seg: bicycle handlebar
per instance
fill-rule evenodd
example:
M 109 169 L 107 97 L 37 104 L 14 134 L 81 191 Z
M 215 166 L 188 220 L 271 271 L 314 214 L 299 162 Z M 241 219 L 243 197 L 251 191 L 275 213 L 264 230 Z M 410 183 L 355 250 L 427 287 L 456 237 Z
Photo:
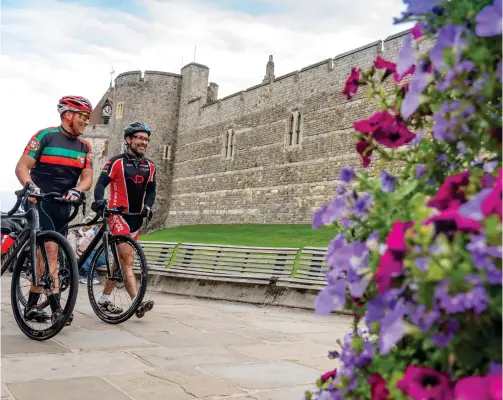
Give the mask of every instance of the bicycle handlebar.
M 26 197 L 32 197 L 38 200 L 45 201 L 52 201 L 75 205 L 79 206 L 85 203 L 85 196 L 77 200 L 72 200 L 64 199 L 61 194 L 57 192 L 44 193 L 40 193 L 36 194 L 34 193 L 29 193 L 28 190 L 30 188 L 30 184 L 26 183 L 23 188 L 23 189 L 15 191 L 15 195 L 17 196 L 17 200 L 13 208 L 6 213 L 1 213 L 10 216 L 14 214 Z M 73 218 L 76 214 L 76 211 L 73 216 Z
M 137 213 L 125 212 L 126 207 L 121 206 L 114 208 L 107 208 L 106 206 L 107 202 L 105 200 L 105 208 L 101 212 L 97 213 L 95 217 L 90 221 L 86 223 L 82 223 L 78 224 L 70 225 L 69 228 L 81 227 L 85 226 L 89 226 L 97 224 L 99 219 L 107 217 L 112 215 L 135 216 L 142 216 L 141 213 Z

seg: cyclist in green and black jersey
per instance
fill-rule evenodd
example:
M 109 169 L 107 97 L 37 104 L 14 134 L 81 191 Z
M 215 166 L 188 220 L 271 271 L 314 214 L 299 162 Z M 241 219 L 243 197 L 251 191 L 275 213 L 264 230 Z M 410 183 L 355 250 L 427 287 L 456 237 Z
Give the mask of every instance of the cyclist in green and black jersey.
M 60 126 L 43 129 L 32 136 L 17 164 L 15 171 L 17 178 L 22 185 L 29 183 L 35 192 L 41 190 L 46 193 L 51 192 L 58 192 L 65 198 L 71 200 L 77 200 L 83 192 L 87 191 L 91 188 L 93 179 L 92 164 L 92 151 L 89 143 L 80 138 L 89 122 L 90 115 L 93 109 L 91 103 L 86 98 L 79 96 L 66 96 L 61 98 L 57 106 L 61 121 Z M 38 207 L 41 230 L 53 230 L 67 236 L 67 223 L 71 210 L 69 204 L 45 202 L 39 203 L 33 198 L 29 198 L 25 208 L 31 203 Z M 47 320 L 49 316 L 37 307 L 41 289 L 31 286 L 27 304 L 24 314 L 25 319 L 40 322 Z M 57 267 L 57 247 L 54 243 L 46 247 L 50 264 L 50 270 L 53 274 Z M 60 315 L 61 309 L 53 310 L 53 320 Z M 37 258 L 37 270 L 42 272 L 43 266 Z

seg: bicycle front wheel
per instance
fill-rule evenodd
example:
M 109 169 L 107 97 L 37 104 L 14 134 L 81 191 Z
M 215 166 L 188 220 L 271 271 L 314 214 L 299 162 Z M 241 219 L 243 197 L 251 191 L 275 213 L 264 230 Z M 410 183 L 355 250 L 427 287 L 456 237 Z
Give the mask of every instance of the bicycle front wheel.
M 23 333 L 31 339 L 40 341 L 52 338 L 62 330 L 71 316 L 77 300 L 78 290 L 78 279 L 77 262 L 70 244 L 66 238 L 58 232 L 51 231 L 37 232 L 36 243 L 38 252 L 40 269 L 37 274 L 38 290 L 42 289 L 36 304 L 32 304 L 30 313 L 27 306 L 32 283 L 31 278 L 37 267 L 29 263 L 30 252 L 24 251 L 19 254 L 12 277 L 11 286 L 11 300 L 13 313 L 17 324 Z M 60 311 L 55 312 L 57 308 L 59 302 Z M 53 311 L 50 317 L 47 311 Z
M 118 235 L 109 237 L 108 248 L 110 268 L 110 275 L 106 270 L 105 284 L 102 291 L 100 286 L 95 297 L 95 289 L 93 283 L 93 277 L 98 274 L 99 261 L 104 259 L 106 250 L 102 244 L 96 251 L 91 263 L 88 274 L 88 292 L 90 303 L 96 315 L 103 321 L 109 324 L 119 324 L 131 318 L 142 302 L 147 288 L 148 268 L 146 258 L 142 248 L 132 237 L 125 235 Z M 108 293 L 106 302 L 102 301 L 104 293 Z M 139 276 L 137 280 L 135 274 L 135 269 Z

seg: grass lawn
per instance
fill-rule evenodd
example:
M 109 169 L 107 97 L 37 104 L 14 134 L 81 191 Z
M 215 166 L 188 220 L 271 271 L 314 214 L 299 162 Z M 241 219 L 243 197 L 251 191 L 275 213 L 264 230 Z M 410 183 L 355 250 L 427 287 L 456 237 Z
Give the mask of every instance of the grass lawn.
M 227 225 L 194 225 L 182 226 L 164 229 L 150 234 L 141 235 L 139 239 L 147 241 L 184 242 L 212 244 L 221 244 L 266 247 L 303 247 L 307 246 L 326 247 L 336 234 L 335 228 L 323 227 L 315 230 L 308 224 L 281 224 L 277 225 L 271 224 L 229 224 Z

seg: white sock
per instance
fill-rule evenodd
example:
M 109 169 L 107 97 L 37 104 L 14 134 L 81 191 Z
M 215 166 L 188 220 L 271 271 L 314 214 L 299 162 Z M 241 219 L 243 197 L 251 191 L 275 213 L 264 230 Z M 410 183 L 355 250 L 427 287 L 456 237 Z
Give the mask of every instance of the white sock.
M 99 303 L 103 303 L 107 301 L 108 301 L 109 297 L 109 295 L 103 294 L 102 293 L 101 299 L 100 297 Z

